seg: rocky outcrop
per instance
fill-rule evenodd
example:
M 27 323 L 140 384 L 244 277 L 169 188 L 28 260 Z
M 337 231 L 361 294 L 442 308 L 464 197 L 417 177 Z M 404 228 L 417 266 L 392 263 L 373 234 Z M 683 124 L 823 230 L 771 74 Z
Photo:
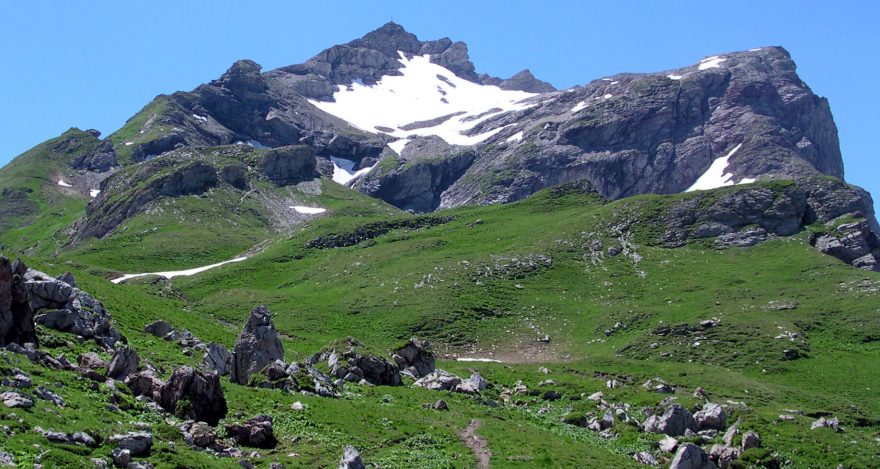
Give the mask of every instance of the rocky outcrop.
M 373 385 L 396 386 L 402 383 L 399 369 L 396 365 L 381 357 L 371 353 L 363 351 L 362 345 L 350 336 L 346 341 L 327 347 L 321 352 L 310 358 L 309 364 L 314 364 L 322 361 L 326 361 L 330 370 L 330 375 L 348 382 L 363 383 Z
M 429 374 L 435 370 L 435 356 L 428 341 L 412 338 L 405 345 L 394 352 L 392 358 L 401 370 L 401 372 L 415 378 L 420 378 Z
M 78 157 L 71 162 L 71 166 L 75 169 L 85 170 L 97 172 L 105 172 L 109 171 L 114 167 L 118 166 L 117 156 L 113 147 L 113 143 L 109 140 L 105 140 L 96 148 Z
M 693 414 L 694 423 L 698 430 L 724 430 L 727 421 L 727 417 L 726 413 L 721 405 L 713 403 L 706 403 L 701 410 Z
M 316 160 L 311 148 L 307 146 L 300 145 L 277 148 L 265 152 L 260 162 L 261 172 L 277 185 L 282 186 L 313 179 L 316 175 Z
M 144 370 L 129 375 L 125 378 L 124 382 L 135 396 L 144 396 L 155 402 L 159 402 L 162 396 L 162 391 L 166 384 L 164 381 L 157 377 L 153 370 Z
M 34 314 L 29 301 L 25 281 L 27 267 L 20 261 L 11 262 L 5 257 L 0 256 L 0 347 L 13 343 L 21 345 L 28 343 L 38 343 L 35 331 Z
M 344 448 L 343 455 L 338 465 L 338 469 L 367 469 L 358 451 L 354 446 L 349 445 Z
M 107 369 L 107 376 L 113 379 L 121 380 L 136 372 L 138 368 L 138 362 L 139 360 L 137 352 L 132 348 L 128 347 L 122 347 L 115 350 Z
M 662 416 L 650 416 L 643 424 L 645 431 L 656 433 L 661 433 L 670 436 L 679 436 L 684 435 L 687 430 L 694 431 L 698 430 L 693 416 L 690 411 L 678 404 L 672 404 L 667 409 Z
M 283 346 L 272 323 L 271 314 L 266 306 L 260 306 L 251 311 L 243 331 L 236 342 L 233 351 L 231 374 L 232 381 L 244 385 L 248 384 L 250 375 L 258 372 L 268 365 L 278 360 L 283 360 Z
M 163 409 L 182 418 L 188 418 L 199 421 L 203 421 L 211 425 L 216 425 L 227 414 L 227 405 L 220 382 L 219 376 L 215 373 L 199 371 L 187 366 L 175 370 L 165 386 L 161 389 L 159 403 Z
M 204 362 L 207 367 L 215 371 L 222 376 L 230 373 L 232 366 L 232 354 L 222 345 L 215 343 L 210 343 L 207 347 L 204 357 Z

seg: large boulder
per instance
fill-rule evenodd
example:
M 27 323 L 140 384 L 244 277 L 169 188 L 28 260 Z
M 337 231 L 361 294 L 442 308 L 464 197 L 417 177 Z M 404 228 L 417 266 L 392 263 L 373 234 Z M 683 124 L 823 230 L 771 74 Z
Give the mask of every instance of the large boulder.
M 225 375 L 229 374 L 232 366 L 232 354 L 222 345 L 212 342 L 207 347 L 204 357 L 204 361 L 205 365 L 214 370 L 221 375 Z
M 167 384 L 155 375 L 154 370 L 144 370 L 130 375 L 123 380 L 135 396 L 144 396 L 149 398 L 154 401 L 160 401 L 162 389 Z
M 271 416 L 265 415 L 259 415 L 241 424 L 227 424 L 225 428 L 229 437 L 233 438 L 239 445 L 262 448 L 272 448 L 278 443 L 273 433 L 273 420 Z
M 702 409 L 694 414 L 693 417 L 698 430 L 722 430 L 726 427 L 727 416 L 721 405 L 712 403 L 707 403 Z
M 137 371 L 139 358 L 137 353 L 133 348 L 127 347 L 122 347 L 115 351 L 108 366 L 107 376 L 113 379 L 121 380 Z
M 34 320 L 34 314 L 29 302 L 24 279 L 28 268 L 20 261 L 11 262 L 5 257 L 0 256 L 0 347 L 13 343 L 21 345 L 28 343 L 37 343 Z
M 337 469 L 367 469 L 358 451 L 354 446 L 349 445 L 344 448 L 343 455 Z
M 646 431 L 665 434 L 671 436 L 677 436 L 684 435 L 686 430 L 697 431 L 693 416 L 687 409 L 678 404 L 672 404 L 661 417 L 653 416 L 646 420 L 644 425 Z
M 405 345 L 394 352 L 393 359 L 404 374 L 408 374 L 415 378 L 423 377 L 431 373 L 435 370 L 435 356 L 428 341 L 422 340 L 415 338 L 411 338 Z
M 264 306 L 260 306 L 252 310 L 243 331 L 236 342 L 233 351 L 231 378 L 233 382 L 244 385 L 248 384 L 250 375 L 258 372 L 267 365 L 272 363 L 276 360 L 283 360 L 283 346 L 274 327 L 269 310 Z
M 161 390 L 159 403 L 162 408 L 177 415 L 182 418 L 188 418 L 199 421 L 203 421 L 211 425 L 216 425 L 227 414 L 227 405 L 220 382 L 219 375 L 213 372 L 205 372 L 196 370 L 187 366 L 175 370 L 168 382 Z
M 714 469 L 714 464 L 710 461 L 709 456 L 702 448 L 693 444 L 687 443 L 680 446 L 672 462 L 668 469 Z
M 153 438 L 151 434 L 147 432 L 137 431 L 139 432 L 131 432 L 123 434 L 118 434 L 110 436 L 109 441 L 115 444 L 117 448 L 129 451 L 131 456 L 148 456 L 153 443 Z
M 413 386 L 426 388 L 432 390 L 442 390 L 451 391 L 456 389 L 462 382 L 461 378 L 445 371 L 446 370 L 438 369 L 433 372 L 421 378 L 414 383 Z

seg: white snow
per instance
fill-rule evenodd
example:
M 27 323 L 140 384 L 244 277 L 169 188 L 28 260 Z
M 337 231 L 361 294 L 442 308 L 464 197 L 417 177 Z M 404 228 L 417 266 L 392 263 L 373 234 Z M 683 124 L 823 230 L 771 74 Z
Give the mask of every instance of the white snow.
M 405 146 L 409 143 L 409 139 L 403 138 L 405 139 L 400 139 L 390 143 L 387 146 L 400 156 Z
M 682 75 L 678 75 L 670 74 L 671 75 L 667 75 L 667 77 L 673 80 L 680 80 L 684 77 Z
M 57 182 L 57 185 L 64 187 L 72 187 L 72 185 L 64 181 L 59 179 Z
M 762 50 L 762 48 L 752 48 L 754 49 L 750 49 L 749 51 L 754 52 Z
M 502 363 L 500 360 L 488 358 L 463 357 L 460 357 L 455 360 L 461 362 L 483 362 Z
M 97 189 L 93 189 L 89 191 L 89 194 L 91 198 L 97 197 L 97 195 L 99 195 L 101 191 Z
M 296 212 L 304 214 L 318 214 L 326 212 L 325 208 L 316 207 L 298 206 L 291 206 Z
M 609 82 L 613 80 L 610 78 L 602 78 L 603 81 L 609 81 Z
M 510 143 L 522 140 L 524 133 L 523 131 L 520 131 L 508 138 L 506 140 L 507 143 Z
M 193 113 L 192 116 L 192 117 L 203 122 L 207 122 L 208 119 L 206 117 L 198 115 Z
M 259 142 L 255 140 L 252 139 L 245 142 L 249 145 L 255 148 L 261 149 L 268 148 L 270 147 L 268 147 Z
M 698 67 L 699 70 L 704 70 L 712 68 L 717 68 L 721 65 L 719 64 L 727 59 L 726 58 L 722 58 L 718 56 L 712 56 L 701 60 L 701 61 Z
M 169 278 L 180 276 L 191 276 L 207 270 L 231 263 L 241 262 L 247 259 L 247 257 L 239 257 L 234 259 L 206 266 L 185 270 L 177 271 L 157 272 L 133 274 L 126 274 L 121 277 L 111 280 L 112 283 L 117 284 L 130 279 L 135 278 L 154 275 Z
M 619 83 L 619 81 L 613 81 L 608 84 L 610 85 L 615 85 Z
M 339 184 L 346 185 L 357 178 L 367 173 L 374 168 L 377 164 L 370 167 L 355 171 L 354 168 L 355 162 L 347 159 L 336 157 L 330 157 L 334 167 L 334 171 L 332 179 Z
M 587 107 L 587 105 L 586 101 L 579 101 L 571 110 L 572 113 L 575 113 Z
M 606 94 L 604 95 L 603 96 L 604 99 L 609 99 L 613 97 L 613 94 Z
M 743 178 L 736 182 L 732 180 L 734 174 L 725 174 L 727 168 L 729 164 L 729 160 L 740 148 L 743 144 L 738 144 L 725 156 L 716 158 L 709 167 L 685 192 L 689 192 L 699 190 L 706 190 L 738 184 L 746 184 L 755 182 L 756 178 Z
M 128 142 L 124 142 L 125 147 L 126 146 L 130 146 L 134 144 L 134 142 L 130 141 Z
M 451 144 L 462 145 L 473 145 L 483 141 L 497 133 L 498 129 L 470 136 L 461 133 L 502 112 L 526 109 L 535 105 L 521 101 L 536 95 L 521 91 L 503 90 L 495 86 L 480 85 L 463 79 L 442 66 L 431 63 L 429 55 L 408 58 L 400 52 L 401 76 L 384 76 L 374 85 L 366 85 L 357 81 L 348 86 L 340 86 L 333 96 L 335 102 L 309 101 L 315 106 L 348 122 L 359 129 L 373 133 L 384 133 L 399 138 L 434 135 Z M 459 113 L 434 126 L 408 130 L 399 129 L 407 124 L 431 120 Z M 377 127 L 390 128 L 394 131 L 380 131 Z M 496 108 L 501 110 L 488 112 Z

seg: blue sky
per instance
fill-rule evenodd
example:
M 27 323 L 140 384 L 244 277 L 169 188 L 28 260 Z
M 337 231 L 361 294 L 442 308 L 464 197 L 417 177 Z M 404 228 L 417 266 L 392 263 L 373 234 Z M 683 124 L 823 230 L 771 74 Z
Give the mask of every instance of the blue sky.
M 326 47 L 354 39 L 392 19 L 425 40 L 446 36 L 467 42 L 478 72 L 506 77 L 526 67 L 560 89 L 618 72 L 648 72 L 691 64 L 708 55 L 769 45 L 782 45 L 790 51 L 799 68 L 799 74 L 817 94 L 828 97 L 837 123 L 848 181 L 866 187 L 880 199 L 880 170 L 875 139 L 879 101 L 876 83 L 880 72 L 880 2 L 758 1 L 516 1 L 307 1 L 166 1 L 132 2 L 106 1 L 6 1 L 0 21 L 0 104 L 0 165 L 33 146 L 72 127 L 97 128 L 107 136 L 157 94 L 191 89 L 220 75 L 235 60 L 249 57 L 269 69 L 304 61 Z

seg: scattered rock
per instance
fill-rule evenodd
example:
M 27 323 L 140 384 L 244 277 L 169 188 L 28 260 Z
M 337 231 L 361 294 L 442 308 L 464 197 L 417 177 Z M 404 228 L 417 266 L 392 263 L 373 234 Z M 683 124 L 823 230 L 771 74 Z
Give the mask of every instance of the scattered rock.
M 152 434 L 141 431 L 131 432 L 123 434 L 117 434 L 110 436 L 109 441 L 115 444 L 118 449 L 129 451 L 131 457 L 137 457 L 149 455 L 153 442 Z
M 0 256 L 0 346 L 11 344 L 37 343 L 37 337 L 35 331 L 34 312 L 30 305 L 25 284 L 25 276 L 28 269 L 19 259 L 11 263 L 6 257 Z
M 34 405 L 34 401 L 14 391 L 7 391 L 0 394 L 0 399 L 6 407 L 13 408 L 29 408 Z
M 298 401 L 291 404 L 291 410 L 298 411 L 304 411 L 305 409 L 305 405 L 301 402 Z
M 135 396 L 145 396 L 154 401 L 158 402 L 161 397 L 161 392 L 166 383 L 157 377 L 153 370 L 144 370 L 133 374 L 125 378 L 124 382 L 130 389 Z
M 43 386 L 38 386 L 35 390 L 35 395 L 41 399 L 51 402 L 57 406 L 64 407 L 65 403 L 62 397 Z
M 205 365 L 214 370 L 222 376 L 230 373 L 232 366 L 232 354 L 222 345 L 215 343 L 210 343 L 204 356 L 204 361 Z
M 698 430 L 714 429 L 715 430 L 723 430 L 726 425 L 727 416 L 721 405 L 712 403 L 707 403 L 702 409 L 693 415 L 694 420 Z
M 665 434 L 671 436 L 677 436 L 684 435 L 687 430 L 693 431 L 696 427 L 692 414 L 686 409 L 678 404 L 672 404 L 660 418 L 650 418 L 646 420 L 644 425 L 646 431 Z
M 669 436 L 665 436 L 658 444 L 659 448 L 661 451 L 670 453 L 675 451 L 679 444 L 678 440 L 676 438 Z
M 202 422 L 189 422 L 182 427 L 184 441 L 188 444 L 201 448 L 210 448 L 216 446 L 216 433 L 212 427 Z
M 421 378 L 435 371 L 435 356 L 431 349 L 430 343 L 416 338 L 412 338 L 404 346 L 394 352 L 392 358 L 405 375 L 407 374 L 415 378 Z
M 839 419 L 836 417 L 830 418 L 820 417 L 819 419 L 811 424 L 811 431 L 820 428 L 830 428 L 837 432 L 843 432 L 843 430 L 840 426 Z
M 709 455 L 710 460 L 717 464 L 720 469 L 727 469 L 735 459 L 739 458 L 741 454 L 741 449 L 724 445 L 714 444 L 711 449 Z
M 114 448 L 111 452 L 111 456 L 116 466 L 122 468 L 127 468 L 131 462 L 131 451 L 127 449 L 119 448 Z
M 432 409 L 440 411 L 445 411 L 449 410 L 447 403 L 443 400 L 441 399 L 432 405 Z
M 641 464 L 653 466 L 659 465 L 659 461 L 649 452 L 638 452 L 633 455 L 634 459 Z
M 453 390 L 462 382 L 460 378 L 441 369 L 438 369 L 433 372 L 421 378 L 414 383 L 413 386 L 418 387 L 423 387 L 432 390 L 444 390 L 448 391 Z

